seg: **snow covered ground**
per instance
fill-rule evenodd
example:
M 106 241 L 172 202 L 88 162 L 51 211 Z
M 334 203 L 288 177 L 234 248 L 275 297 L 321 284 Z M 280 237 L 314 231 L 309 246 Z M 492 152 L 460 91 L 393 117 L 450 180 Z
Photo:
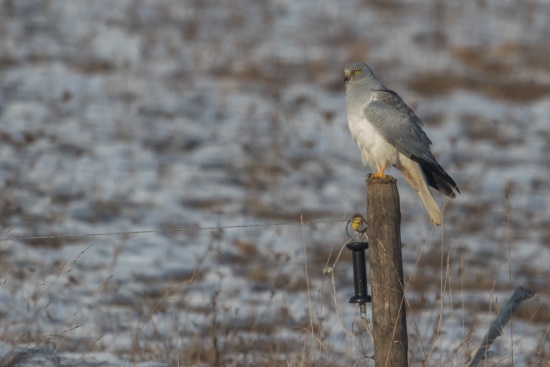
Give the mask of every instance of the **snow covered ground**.
M 0 201 L 1 205 L 0 280 L 1 355 L 4 366 L 203 366 L 372 365 L 373 344 L 355 306 L 346 303 L 353 292 L 349 252 L 340 250 L 347 240 L 344 221 L 365 208 L 365 170 L 347 127 L 342 69 L 350 61 L 367 60 L 385 85 L 398 91 L 424 121 L 437 158 L 458 184 L 463 195 L 449 202 L 436 195 L 446 214 L 444 229 L 433 229 L 418 199 L 396 170 L 401 196 L 403 253 L 407 286 L 410 365 L 462 365 L 514 288 L 520 285 L 537 291 L 536 297 L 524 303 L 495 346 L 488 365 L 521 366 L 544 365 L 550 361 L 550 117 L 550 1 L 392 1 L 114 0 L 0 0 Z

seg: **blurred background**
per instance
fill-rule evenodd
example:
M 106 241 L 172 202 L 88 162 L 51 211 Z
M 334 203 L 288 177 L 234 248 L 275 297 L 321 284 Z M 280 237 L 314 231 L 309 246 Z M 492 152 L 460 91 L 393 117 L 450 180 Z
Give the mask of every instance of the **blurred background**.
M 0 317 L 2 324 L 0 352 L 4 365 L 139 366 L 329 366 L 372 365 L 372 338 L 355 305 L 347 304 L 354 290 L 345 227 L 354 212 L 365 213 L 365 169 L 347 126 L 342 68 L 351 61 L 367 61 L 385 86 L 398 92 L 423 120 L 437 160 L 457 182 L 462 194 L 452 201 L 436 193 L 436 200 L 445 210 L 444 228 L 433 228 L 415 193 L 392 168 L 400 189 L 410 357 L 411 365 L 462 365 L 514 288 L 524 286 L 538 293 L 522 305 L 495 345 L 487 366 L 546 366 L 550 358 L 550 107 L 550 0 L 486 0 L 459 2 L 431 0 L 256 1 L 252 0 L 0 0 L 0 193 L 2 233 L 0 245 Z

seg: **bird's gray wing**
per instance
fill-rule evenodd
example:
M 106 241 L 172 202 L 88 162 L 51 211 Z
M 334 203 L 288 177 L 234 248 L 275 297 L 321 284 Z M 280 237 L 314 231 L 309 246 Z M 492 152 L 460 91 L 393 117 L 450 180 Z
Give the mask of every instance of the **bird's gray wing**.
M 455 182 L 443 169 L 438 163 L 430 150 L 431 141 L 423 130 L 423 125 L 421 121 L 399 96 L 396 92 L 388 90 L 378 90 L 373 92 L 373 98 L 363 111 L 364 118 L 391 144 L 402 154 L 418 163 L 421 167 L 428 184 L 432 187 L 450 197 L 455 197 L 454 190 L 459 191 Z

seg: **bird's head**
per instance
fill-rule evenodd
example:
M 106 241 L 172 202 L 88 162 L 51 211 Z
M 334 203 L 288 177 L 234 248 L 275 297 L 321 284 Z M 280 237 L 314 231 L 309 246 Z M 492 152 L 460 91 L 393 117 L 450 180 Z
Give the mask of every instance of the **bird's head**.
M 366 80 L 375 81 L 377 85 L 380 82 L 378 82 L 369 66 L 363 62 L 355 62 L 349 64 L 345 66 L 344 71 L 344 79 L 346 86 L 350 83 L 358 81 L 368 79 Z

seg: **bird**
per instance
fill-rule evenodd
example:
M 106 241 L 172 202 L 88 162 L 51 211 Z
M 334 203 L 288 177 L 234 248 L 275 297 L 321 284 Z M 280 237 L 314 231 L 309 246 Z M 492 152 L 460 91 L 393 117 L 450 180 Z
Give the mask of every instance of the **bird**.
M 454 199 L 460 191 L 455 182 L 436 160 L 430 149 L 431 141 L 423 129 L 423 122 L 403 100 L 397 93 L 387 88 L 378 80 L 370 67 L 365 62 L 354 62 L 345 66 L 344 71 L 348 125 L 350 132 L 360 150 L 363 164 L 377 171 L 369 177 L 386 178 L 384 171 L 388 165 L 392 165 L 402 173 L 405 179 L 417 193 L 433 224 L 439 227 L 442 223 L 442 215 L 429 189 L 431 187 L 449 197 Z

